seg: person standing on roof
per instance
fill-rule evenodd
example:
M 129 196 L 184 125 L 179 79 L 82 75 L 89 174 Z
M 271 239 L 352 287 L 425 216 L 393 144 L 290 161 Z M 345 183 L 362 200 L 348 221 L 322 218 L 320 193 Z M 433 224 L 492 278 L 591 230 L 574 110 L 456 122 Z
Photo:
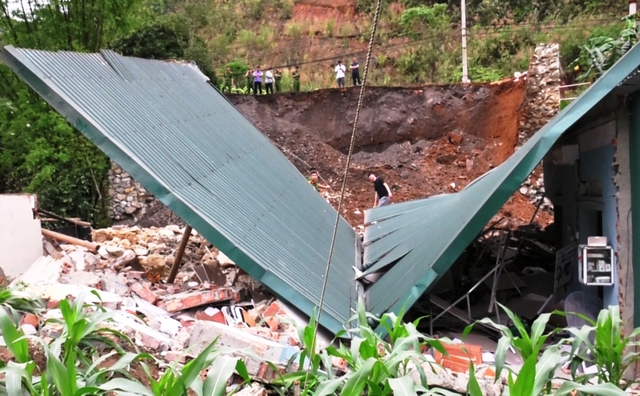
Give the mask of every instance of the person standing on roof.
M 250 69 L 249 68 L 245 74 L 247 91 L 247 94 L 251 94 L 251 93 L 253 89 L 254 82 L 253 81 L 253 71 Z
M 338 85 L 340 89 L 344 90 L 345 86 L 345 77 L 346 69 L 344 65 L 343 65 L 341 61 L 338 61 L 336 66 L 335 67 L 336 78 Z
M 282 74 L 281 69 L 277 68 L 276 68 L 274 73 L 275 87 L 275 92 L 282 92 L 281 84 Z
M 389 204 L 392 197 L 392 193 L 387 183 L 385 183 L 383 177 L 378 177 L 373 173 L 369 174 L 369 179 L 374 185 L 375 196 L 373 208 L 377 207 L 384 206 Z
M 265 76 L 265 84 L 266 94 L 273 94 L 273 89 L 274 77 L 273 72 L 271 68 L 270 68 L 266 71 Z
M 296 64 L 292 73 L 293 83 L 293 90 L 296 92 L 300 92 L 300 73 L 299 68 Z
M 359 64 L 357 60 L 354 56 L 352 64 L 350 66 L 352 77 L 353 85 L 356 86 L 362 85 L 361 84 L 359 69 Z
M 319 175 L 317 171 L 318 170 L 312 169 L 310 171 L 310 175 L 308 179 L 310 185 L 315 188 L 315 190 L 319 192 L 321 188 L 322 189 L 330 189 L 330 186 L 326 185 L 320 184 L 318 180 L 319 179 Z
M 255 71 L 253 72 L 254 90 L 254 94 L 258 96 L 258 90 L 261 96 L 263 94 L 262 87 L 262 79 L 263 73 L 260 68 L 260 66 L 257 66 Z
M 224 81 L 223 94 L 226 89 L 229 93 L 231 93 L 231 89 L 233 84 L 233 73 L 230 67 L 227 67 L 224 73 Z

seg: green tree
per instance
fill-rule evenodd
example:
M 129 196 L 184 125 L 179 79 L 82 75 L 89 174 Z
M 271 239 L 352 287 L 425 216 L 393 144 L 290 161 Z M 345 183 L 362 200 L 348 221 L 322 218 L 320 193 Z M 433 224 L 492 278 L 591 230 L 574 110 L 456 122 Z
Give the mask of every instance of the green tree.
M 581 47 L 580 54 L 570 66 L 581 72 L 578 80 L 592 80 L 599 77 L 612 66 L 638 42 L 639 33 L 635 17 L 626 18 L 626 27 L 621 30 L 615 29 L 615 26 L 607 31 L 599 30 L 594 32 L 584 45 Z
M 13 74 L 6 66 L 0 64 L 0 97 L 4 99 L 0 104 L 0 193 L 29 192 L 37 194 L 41 206 L 60 214 L 89 220 L 100 226 L 108 224 L 108 207 L 107 174 L 109 167 L 108 158 L 71 126 Z M 84 52 L 95 52 L 112 44 L 115 40 L 143 21 L 148 15 L 139 0 L 96 0 L 89 2 L 79 0 L 21 1 L 17 10 L 12 11 L 8 0 L 0 0 L 0 29 L 3 43 L 21 47 L 48 50 L 64 50 Z
M 211 79 L 212 83 L 217 84 L 216 74 L 212 66 L 212 56 L 203 38 L 196 34 L 194 30 L 190 28 L 190 24 L 188 18 L 182 15 L 172 14 L 162 16 L 143 25 L 126 36 L 122 37 L 113 44 L 113 49 L 123 55 L 151 59 L 181 59 L 193 61 L 197 64 L 200 70 Z

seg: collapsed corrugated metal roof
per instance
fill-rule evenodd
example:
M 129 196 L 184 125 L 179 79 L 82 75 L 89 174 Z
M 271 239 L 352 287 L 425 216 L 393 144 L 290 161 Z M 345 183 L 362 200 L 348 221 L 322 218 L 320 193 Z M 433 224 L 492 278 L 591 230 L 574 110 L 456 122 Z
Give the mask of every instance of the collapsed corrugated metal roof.
M 205 82 L 200 71 L 188 65 L 123 57 L 109 51 L 98 54 L 35 51 L 4 47 L 1 59 L 59 112 L 155 196 L 228 256 L 250 275 L 307 314 L 318 304 L 334 226 L 336 212 L 308 183 L 292 164 L 218 92 Z M 340 331 L 351 315 L 357 299 L 352 267 L 356 259 L 355 233 L 346 221 L 341 219 L 321 324 L 333 332 Z
M 636 46 L 583 94 L 539 131 L 504 163 L 477 179 L 460 192 L 373 209 L 365 212 L 365 223 L 375 223 L 366 227 L 364 241 L 364 275 L 380 271 L 386 271 L 367 292 L 368 310 L 375 314 L 391 311 L 398 312 L 404 304 L 411 305 L 441 277 L 533 170 L 552 147 L 558 138 L 612 91 L 624 93 L 632 73 L 637 74 L 640 63 L 640 47 Z

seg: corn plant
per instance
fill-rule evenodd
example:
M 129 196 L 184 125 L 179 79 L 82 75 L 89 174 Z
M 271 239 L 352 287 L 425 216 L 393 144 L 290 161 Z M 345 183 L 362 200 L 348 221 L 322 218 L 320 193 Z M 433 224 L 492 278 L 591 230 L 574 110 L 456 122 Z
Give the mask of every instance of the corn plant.
M 0 287 L 0 307 L 3 307 L 4 309 L 22 312 L 27 312 L 37 314 L 41 312 L 44 308 L 43 302 L 39 299 L 17 288 L 4 288 Z
M 560 329 L 555 329 L 545 334 L 545 329 L 552 314 L 542 314 L 532 323 L 530 335 L 520 318 L 505 306 L 500 305 L 513 324 L 517 333 L 514 333 L 509 327 L 493 322 L 489 317 L 475 322 L 493 327 L 503 335 L 499 339 L 495 355 L 495 380 L 497 381 L 505 367 L 506 355 L 509 348 L 513 347 L 520 355 L 524 362 L 519 374 L 515 380 L 512 371 L 508 375 L 508 385 L 511 394 L 526 396 L 538 395 L 545 389 L 550 390 L 552 378 L 555 372 L 568 357 L 566 353 L 562 352 L 559 345 L 554 345 L 546 348 L 544 352 L 540 357 L 543 347 L 550 336 L 560 331 Z M 464 339 L 473 328 L 474 323 L 465 329 L 463 336 Z M 470 382 L 470 393 L 472 388 Z
M 46 369 L 43 373 L 36 372 L 36 366 L 30 353 L 28 340 L 20 329 L 16 328 L 9 314 L 0 307 L 0 326 L 5 341 L 15 361 L 9 363 L 2 369 L 5 374 L 3 385 L 8 395 L 20 395 L 26 392 L 31 395 L 50 395 L 100 394 L 97 386 L 116 374 L 127 375 L 125 368 L 134 360 L 146 355 L 126 354 L 117 341 L 131 342 L 124 334 L 101 326 L 113 315 L 98 309 L 89 312 L 84 304 L 87 294 L 85 293 L 76 298 L 73 303 L 63 300 L 60 304 L 63 320 L 55 320 L 63 326 L 62 335 L 47 345 L 40 337 L 32 337 L 35 343 L 39 344 L 46 358 Z M 113 354 L 108 354 L 99 358 L 95 358 L 104 347 L 109 347 L 124 355 L 116 364 L 109 368 L 100 368 L 98 365 Z
M 487 318 L 476 322 L 491 326 L 501 332 L 502 336 L 499 340 L 495 354 L 496 382 L 505 368 L 507 350 L 511 347 L 515 348 L 525 362 L 515 378 L 513 372 L 509 370 L 507 382 L 509 394 L 521 396 L 535 396 L 551 393 L 551 381 L 555 372 L 559 368 L 570 358 L 569 353 L 561 351 L 561 343 L 546 345 L 550 336 L 562 330 L 558 328 L 544 334 L 551 314 L 540 315 L 533 323 L 530 334 L 520 319 L 511 311 L 503 305 L 499 306 L 505 311 L 517 331 L 517 335 L 513 333 L 509 327 L 498 324 Z M 592 395 L 611 396 L 625 395 L 624 391 L 612 384 L 589 385 L 568 381 L 554 395 L 573 395 L 575 391 L 582 392 Z M 482 396 L 478 382 L 474 374 L 474 366 L 470 364 L 470 378 L 468 389 L 470 396 Z M 467 336 L 474 325 L 470 325 L 464 330 L 463 339 Z
M 417 331 L 418 321 L 411 323 L 403 323 L 403 314 L 386 314 L 379 318 L 365 312 L 363 301 L 358 303 L 358 312 L 349 320 L 356 323 L 356 328 L 339 333 L 334 341 L 338 346 L 330 346 L 318 352 L 312 350 L 313 341 L 314 315 L 309 325 L 299 329 L 303 349 L 298 356 L 300 370 L 280 376 L 274 383 L 285 388 L 280 391 L 283 396 L 299 383 L 301 388 L 294 390 L 301 395 L 327 396 L 338 393 L 343 396 L 360 395 L 364 394 L 384 396 L 389 395 L 415 395 L 419 394 L 436 395 L 454 395 L 454 393 L 437 389 L 429 390 L 423 365 L 428 361 L 421 351 L 423 346 L 429 345 L 442 352 L 447 353 L 439 341 L 430 339 Z M 345 359 L 348 373 L 339 377 L 333 374 L 331 357 Z M 416 369 L 421 379 L 421 384 L 415 384 L 409 373 Z M 388 334 L 389 342 L 382 338 L 372 325 Z M 351 341 L 349 346 L 338 340 L 346 335 Z
M 193 390 L 197 395 L 220 396 L 225 394 L 227 381 L 234 372 L 246 381 L 250 380 L 245 364 L 239 359 L 221 355 L 222 350 L 215 350 L 216 339 L 197 357 L 182 367 L 170 365 L 159 379 L 154 379 L 145 360 L 157 361 L 150 354 L 125 352 L 116 341 L 134 344 L 125 335 L 101 325 L 113 315 L 100 309 L 88 310 L 84 303 L 87 296 L 83 294 L 70 303 L 64 299 L 60 304 L 62 320 L 56 321 L 63 325 L 62 335 L 48 344 L 38 337 L 31 337 L 41 348 L 47 361 L 44 372 L 38 372 L 29 350 L 28 338 L 15 325 L 10 314 L 0 306 L 0 330 L 9 350 L 14 357 L 14 361 L 1 364 L 0 373 L 5 377 L 0 383 L 0 393 L 9 395 L 54 396 L 99 395 L 115 393 L 151 396 L 187 394 L 187 389 Z M 149 389 L 127 372 L 133 362 L 138 362 L 148 377 L 150 384 Z M 115 355 L 120 355 L 119 359 L 109 367 L 102 367 L 105 361 Z M 209 366 L 209 371 L 204 381 L 199 378 L 201 372 Z M 116 351 L 104 354 L 104 346 Z
M 143 361 L 141 364 L 150 382 L 149 388 L 142 385 L 137 379 L 115 378 L 98 387 L 103 391 L 114 391 L 120 394 L 129 394 L 149 396 L 186 395 L 189 388 L 199 396 L 222 396 L 226 394 L 227 382 L 234 373 L 238 373 L 246 382 L 250 379 L 244 362 L 238 358 L 222 355 L 220 350 L 215 349 L 217 338 L 195 358 L 180 368 L 176 362 L 168 367 L 160 378 L 156 380 L 152 375 L 148 366 Z M 205 381 L 200 379 L 200 373 L 208 367 L 208 372 Z
M 609 306 L 609 308 L 601 311 L 596 321 L 586 317 L 580 316 L 590 324 L 579 329 L 571 328 L 566 329 L 574 336 L 572 355 L 574 363 L 579 363 L 572 366 L 572 374 L 578 382 L 584 383 L 592 378 L 596 377 L 600 383 L 611 383 L 622 389 L 626 389 L 630 384 L 624 380 L 624 375 L 628 368 L 635 364 L 640 359 L 640 353 L 634 351 L 640 343 L 636 340 L 640 333 L 640 328 L 636 328 L 631 334 L 625 337 L 623 333 L 624 324 L 620 315 L 620 310 L 618 306 Z M 576 375 L 576 368 L 582 362 L 597 366 L 597 372 L 592 374 Z

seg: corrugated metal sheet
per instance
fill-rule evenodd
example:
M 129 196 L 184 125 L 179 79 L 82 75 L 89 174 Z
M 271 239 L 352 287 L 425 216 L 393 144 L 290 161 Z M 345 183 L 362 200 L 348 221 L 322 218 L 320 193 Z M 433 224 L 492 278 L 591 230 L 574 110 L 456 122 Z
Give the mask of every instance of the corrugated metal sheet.
M 34 51 L 5 47 L 1 59 L 59 112 L 160 200 L 256 279 L 307 314 L 318 304 L 336 212 L 306 181 L 290 162 L 220 94 L 203 80 L 201 73 L 188 65 L 123 57 L 108 51 L 97 54 Z M 352 267 L 356 261 L 355 233 L 346 221 L 341 220 L 322 320 L 322 325 L 335 333 L 343 328 L 357 300 Z
M 366 228 L 364 242 L 364 267 L 369 269 L 364 274 L 384 270 L 388 270 L 366 293 L 368 309 L 376 315 L 390 310 L 396 312 L 406 304 L 411 305 L 447 270 L 521 184 L 552 147 L 558 138 L 612 91 L 624 93 L 630 83 L 630 76 L 637 75 L 640 62 L 640 47 L 636 46 L 582 95 L 538 132 L 505 162 L 469 185 L 458 193 L 445 195 L 383 207 L 365 212 L 365 223 L 374 223 Z

